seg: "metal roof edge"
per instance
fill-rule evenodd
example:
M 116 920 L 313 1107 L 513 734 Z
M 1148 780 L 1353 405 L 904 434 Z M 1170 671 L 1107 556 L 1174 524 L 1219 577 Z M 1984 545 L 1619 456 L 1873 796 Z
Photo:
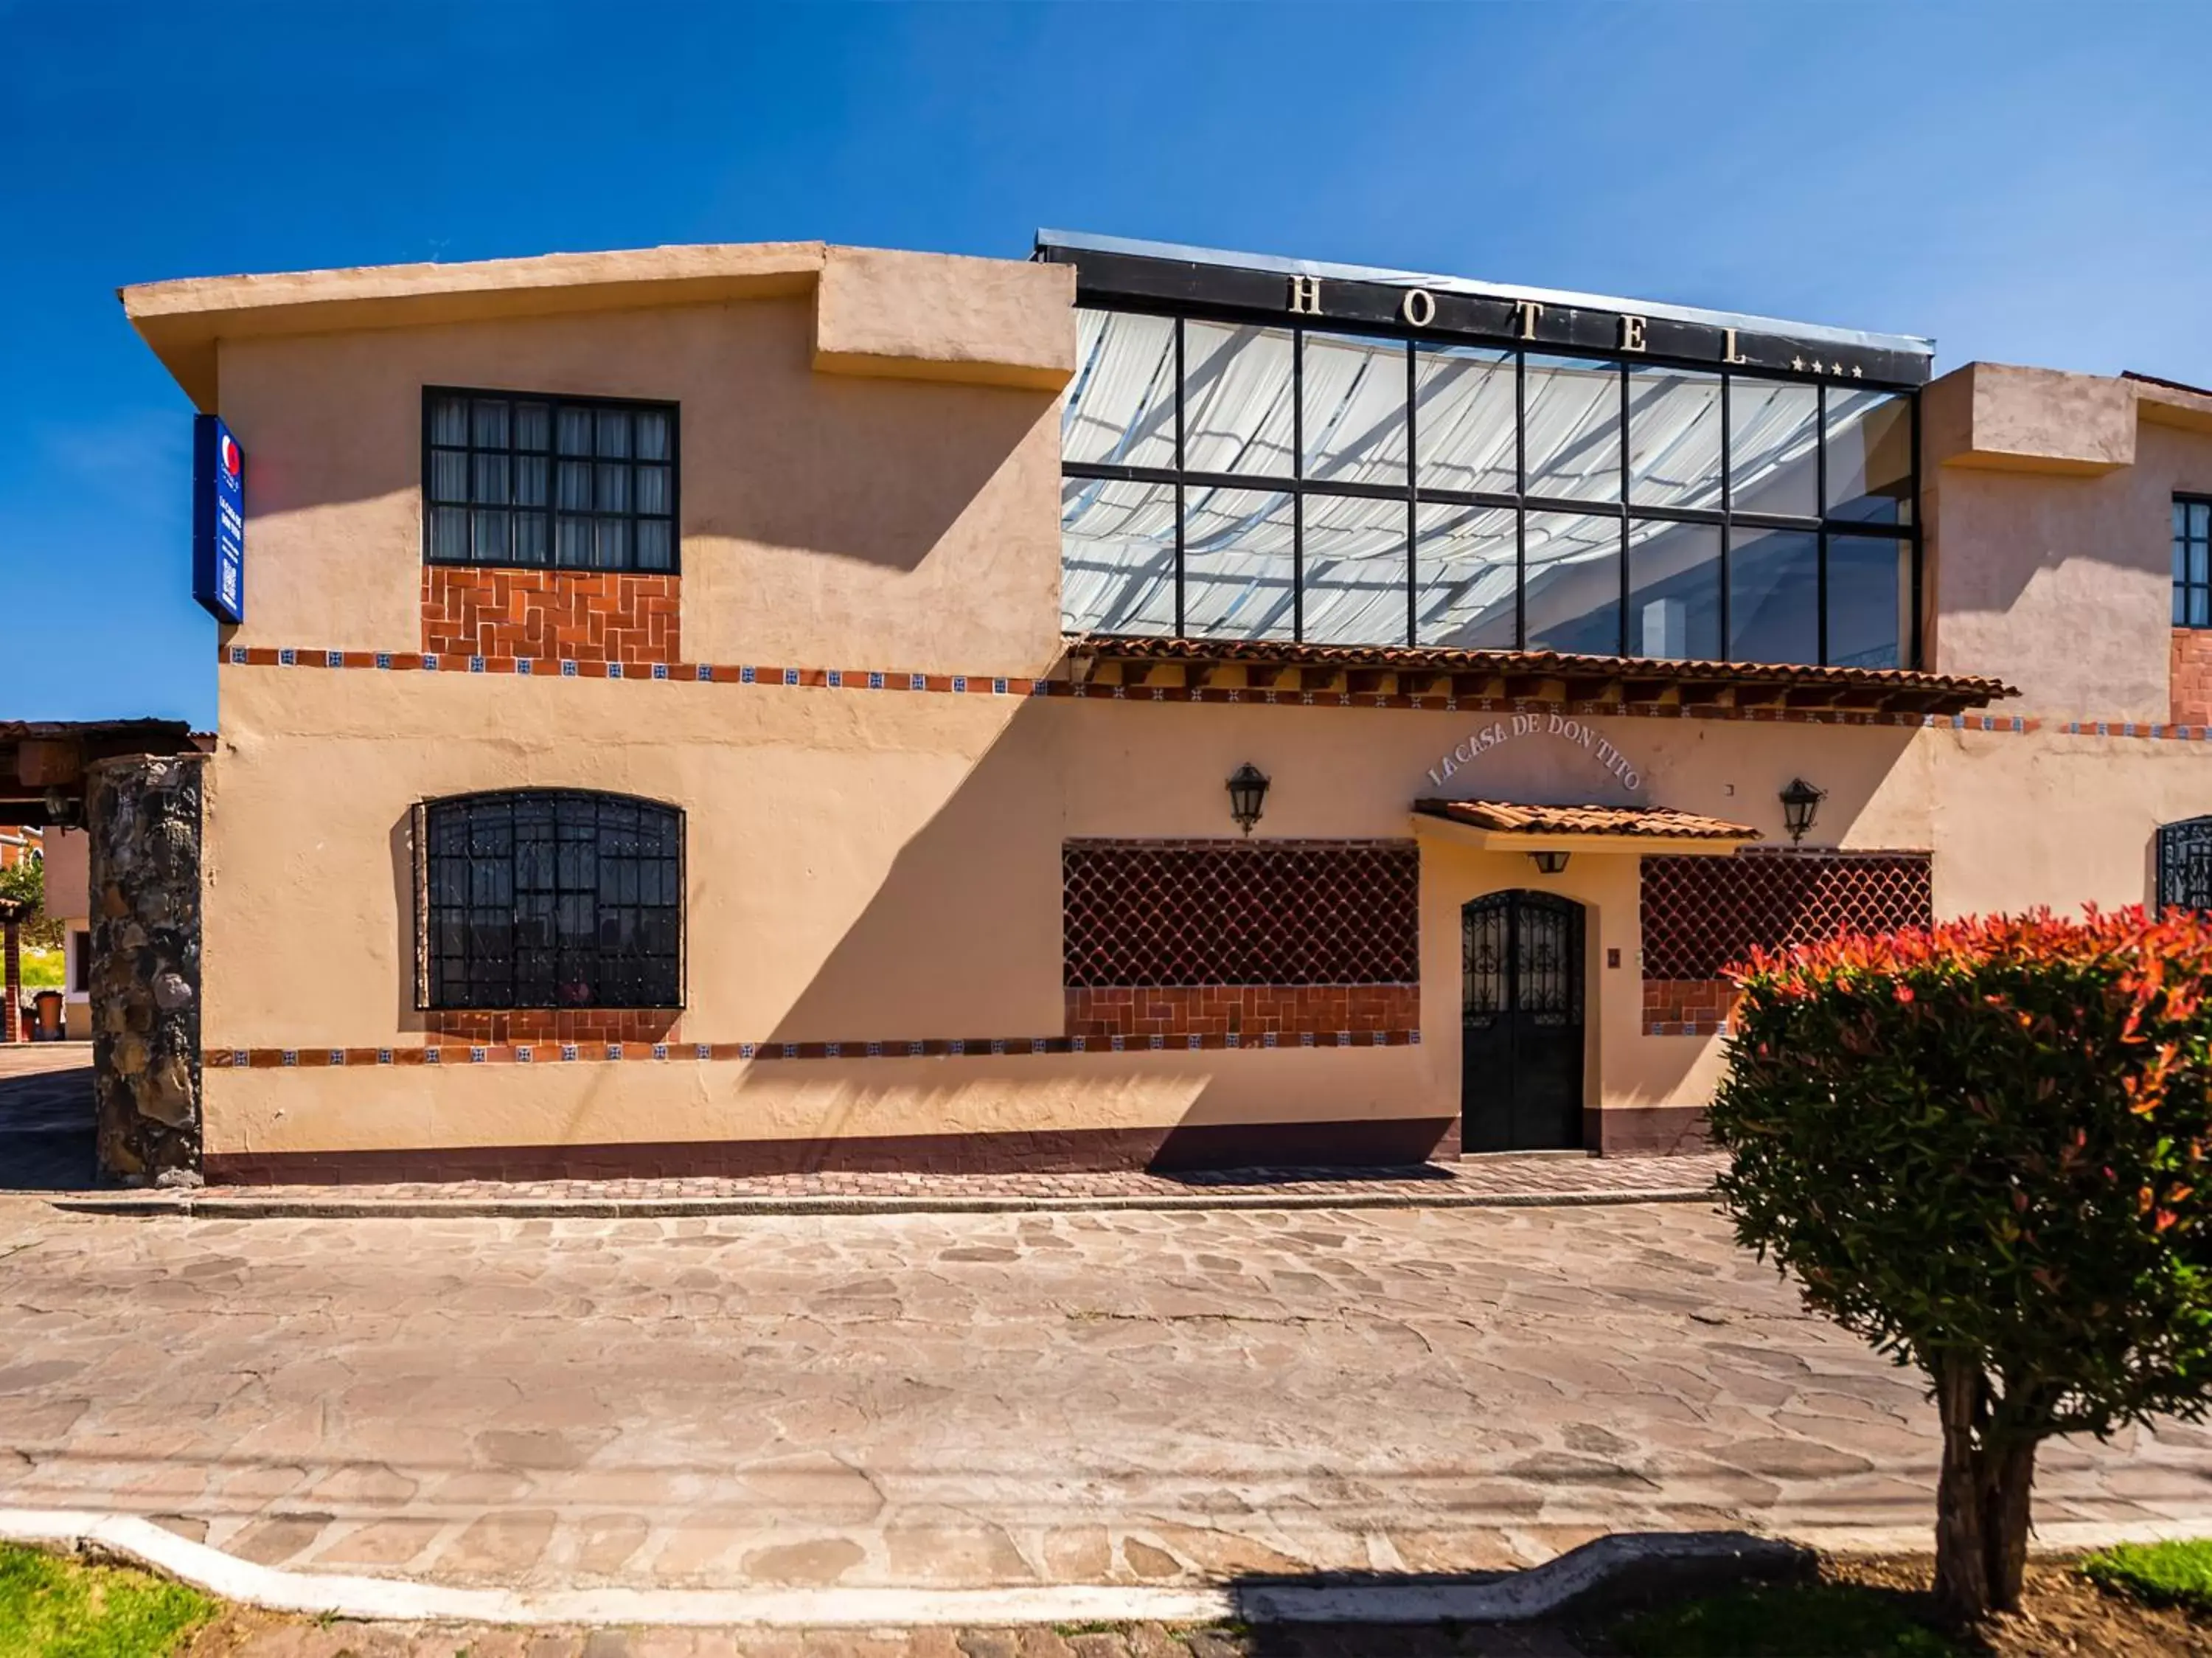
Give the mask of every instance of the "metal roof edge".
M 1530 300 L 1543 305 L 1586 308 L 1769 333 L 1868 350 L 1882 350 L 1934 357 L 1936 342 L 1927 337 L 1885 333 L 1662 302 L 1492 282 L 1455 276 L 1248 253 L 1185 245 L 1045 229 L 1036 231 L 1035 247 L 1127 255 L 1279 273 L 1415 287 L 1484 297 Z

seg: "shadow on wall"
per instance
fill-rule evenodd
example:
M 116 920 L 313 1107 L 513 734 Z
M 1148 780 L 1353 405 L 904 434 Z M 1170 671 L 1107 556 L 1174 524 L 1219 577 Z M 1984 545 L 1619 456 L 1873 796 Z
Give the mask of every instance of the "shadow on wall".
M 750 415 L 738 439 L 747 464 L 686 482 L 684 535 L 730 539 L 855 560 L 902 572 L 914 572 L 980 497 L 1057 404 L 1054 394 L 815 374 L 813 392 L 787 420 Z M 714 558 L 719 551 L 709 546 L 691 556 Z
M 1062 872 L 1067 704 L 1025 700 L 939 805 L 908 837 L 767 1039 L 789 1043 L 1058 1038 L 1066 1030 L 1062 965 Z M 995 1066 L 992 1080 L 947 1080 L 919 1112 L 938 1132 L 870 1143 L 843 1137 L 888 1091 L 869 1088 L 865 1071 L 837 1090 L 818 1127 L 817 1153 L 846 1165 L 912 1169 L 940 1155 L 996 1166 L 1073 1169 L 1146 1166 L 1164 1171 L 1240 1164 L 1419 1166 L 1457 1124 L 1420 1103 L 1346 1100 L 1322 1120 L 1302 1121 L 1294 1106 L 1273 1123 L 1238 1068 L 1253 1058 L 1212 1049 L 1137 1065 L 1107 1056 L 1020 1054 Z M 1034 1120 L 1036 1096 L 1054 1094 L 1081 1104 L 1065 1112 L 1085 1128 L 990 1133 L 994 1107 L 1016 1091 L 1031 1095 L 1024 1116 Z M 1417 1050 L 1394 1049 L 1411 1076 Z M 781 899 L 799 912 L 808 907 L 803 892 Z M 962 1059 L 947 1059 L 947 1078 L 959 1079 Z
M 720 540 L 854 560 L 903 572 L 916 570 L 1056 406 L 1056 393 L 816 372 L 812 365 L 813 303 L 811 298 L 755 299 L 727 304 L 283 341 L 256 375 L 288 363 L 283 394 L 249 385 L 254 419 L 239 433 L 254 462 L 252 514 L 265 534 L 284 516 L 353 503 L 415 498 L 422 485 L 423 387 L 480 388 L 504 398 L 580 395 L 674 401 L 680 405 L 680 526 L 689 567 L 728 560 Z M 741 582 L 744 570 L 724 565 L 715 575 Z

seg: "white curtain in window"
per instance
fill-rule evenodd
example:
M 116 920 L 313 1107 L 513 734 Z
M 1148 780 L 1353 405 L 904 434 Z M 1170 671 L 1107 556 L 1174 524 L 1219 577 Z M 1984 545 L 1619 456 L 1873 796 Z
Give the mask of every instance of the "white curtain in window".
M 1422 506 L 1417 512 L 1417 642 L 1424 645 L 1464 649 L 1511 649 L 1516 640 L 1516 515 L 1513 509 L 1435 504 Z
M 1512 494 L 1517 490 L 1516 362 L 1512 352 L 1474 348 L 1423 348 L 1416 356 L 1416 424 L 1420 485 L 1425 489 Z
M 1067 478 L 1063 484 L 1062 626 L 1071 632 L 1172 634 L 1175 623 L 1176 485 Z
M 1717 375 L 1663 369 L 1632 370 L 1629 379 L 1629 451 L 1630 501 L 1636 505 L 1718 509 L 1722 501 L 1722 382 Z
M 1304 473 L 1306 479 L 1402 486 L 1407 478 L 1407 348 L 1402 343 L 1309 332 L 1303 339 Z
M 1078 369 L 1063 409 L 1063 456 L 1070 461 L 1167 468 L 1175 465 L 1175 323 L 1171 319 L 1084 309 L 1079 312 Z
M 1619 367 L 1613 363 L 1531 356 L 1527 358 L 1523 391 L 1526 488 L 1529 495 L 1610 502 L 1620 500 L 1621 378 Z
M 1294 497 L 1286 492 L 1261 490 L 1213 489 L 1187 486 L 1184 513 L 1184 628 L 1187 634 L 1241 638 L 1289 638 L 1293 633 Z
M 1802 516 L 1815 516 L 1820 509 L 1817 497 L 1818 393 L 1816 387 L 1736 376 L 1729 382 L 1729 407 L 1732 503 L 1735 510 Z
M 1244 473 L 1287 479 L 1292 475 L 1292 442 L 1295 424 L 1292 337 L 1290 331 L 1188 320 L 1185 324 L 1184 429 L 1185 466 L 1190 471 Z
M 1338 643 L 1403 643 L 1407 625 L 1407 506 L 1403 500 L 1308 494 L 1303 497 L 1303 636 L 1310 642 Z

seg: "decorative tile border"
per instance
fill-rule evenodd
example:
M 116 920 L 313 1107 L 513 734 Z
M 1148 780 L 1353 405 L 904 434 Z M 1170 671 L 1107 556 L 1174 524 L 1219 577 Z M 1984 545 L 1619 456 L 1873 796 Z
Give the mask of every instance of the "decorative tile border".
M 1649 1021 L 1643 1027 L 1643 1033 L 1648 1037 L 1686 1036 L 1690 1037 L 1725 1037 L 1732 1034 L 1732 1025 L 1724 1021 L 1717 1022 L 1676 1022 Z
M 229 666 L 465 673 L 882 692 L 1206 704 L 1243 704 L 1497 713 L 1559 710 L 1601 717 L 1711 719 L 1782 723 L 1948 728 L 2020 735 L 2045 728 L 2046 721 L 2022 716 L 1909 714 L 1820 709 L 1693 707 L 1603 702 L 1213 687 L 1098 686 L 1016 676 L 921 673 L 899 670 L 681 662 L 625 665 L 568 659 L 444 655 L 436 653 L 230 646 L 219 657 Z M 2053 728 L 2070 734 L 2145 735 L 2212 741 L 2212 728 L 2076 722 Z
M 202 1058 L 206 1069 L 306 1069 L 631 1062 L 755 1062 L 1210 1051 L 1247 1049 L 1419 1046 L 1422 1039 L 1418 1028 L 1255 1035 L 1056 1037 L 822 1042 L 535 1043 L 466 1045 L 441 1043 L 421 1047 L 208 1048 Z

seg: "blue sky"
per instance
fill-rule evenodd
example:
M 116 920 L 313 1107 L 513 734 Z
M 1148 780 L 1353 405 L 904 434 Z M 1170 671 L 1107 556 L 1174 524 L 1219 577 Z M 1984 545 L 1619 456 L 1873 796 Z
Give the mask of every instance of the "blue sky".
M 1040 224 L 1583 290 L 1936 336 L 1942 368 L 1978 357 L 2212 381 L 2212 5 L 1842 3 L 1183 5 L 742 7 L 708 3 L 108 4 L 0 0 L 0 617 L 32 622 L 0 632 L 0 718 L 167 714 L 212 724 L 214 626 L 189 600 L 189 405 L 121 319 L 115 286 L 170 277 L 683 242 L 799 238 L 1020 257 Z

